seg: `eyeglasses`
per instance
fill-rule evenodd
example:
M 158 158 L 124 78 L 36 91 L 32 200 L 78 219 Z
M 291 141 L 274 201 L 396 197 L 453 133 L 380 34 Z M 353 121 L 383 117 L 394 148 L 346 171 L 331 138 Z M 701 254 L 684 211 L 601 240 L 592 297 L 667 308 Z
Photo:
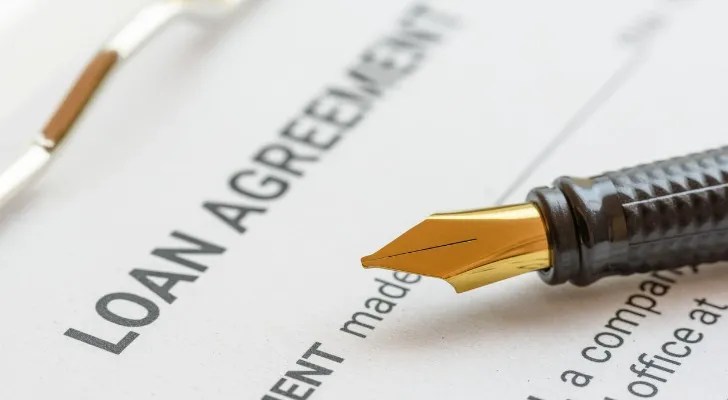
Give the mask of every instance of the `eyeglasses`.
M 220 18 L 231 13 L 244 3 L 252 4 L 252 0 L 161 0 L 145 7 L 104 44 L 93 59 L 89 62 L 39 135 L 23 155 L 0 175 L 0 208 L 34 180 L 53 159 L 53 155 L 72 131 L 75 124 L 110 74 L 115 69 L 125 60 L 129 58 L 166 25 L 179 17 L 189 17 L 207 19 Z

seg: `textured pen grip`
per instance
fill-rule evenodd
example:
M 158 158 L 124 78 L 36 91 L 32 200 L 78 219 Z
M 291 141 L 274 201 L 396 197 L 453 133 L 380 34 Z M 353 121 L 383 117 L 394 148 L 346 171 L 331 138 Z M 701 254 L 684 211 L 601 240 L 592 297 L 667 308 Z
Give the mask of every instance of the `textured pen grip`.
M 549 229 L 549 238 L 552 249 L 552 267 L 540 274 L 546 282 L 554 284 L 569 281 L 578 285 L 587 285 L 605 276 L 629 274 L 723 260 L 728 260 L 728 146 L 717 149 L 624 169 L 589 178 L 562 177 L 556 180 L 553 188 L 536 188 L 528 197 L 538 205 Z

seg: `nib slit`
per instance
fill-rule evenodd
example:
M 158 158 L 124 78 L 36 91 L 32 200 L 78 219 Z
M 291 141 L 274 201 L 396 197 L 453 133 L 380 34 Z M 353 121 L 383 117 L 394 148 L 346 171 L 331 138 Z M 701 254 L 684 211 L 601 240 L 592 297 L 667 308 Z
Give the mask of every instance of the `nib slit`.
M 476 238 L 469 239 L 438 245 L 420 249 L 405 252 L 389 255 L 368 260 L 369 261 L 375 261 L 387 258 L 397 257 L 398 256 L 415 253 L 445 247 L 471 242 L 477 240 Z

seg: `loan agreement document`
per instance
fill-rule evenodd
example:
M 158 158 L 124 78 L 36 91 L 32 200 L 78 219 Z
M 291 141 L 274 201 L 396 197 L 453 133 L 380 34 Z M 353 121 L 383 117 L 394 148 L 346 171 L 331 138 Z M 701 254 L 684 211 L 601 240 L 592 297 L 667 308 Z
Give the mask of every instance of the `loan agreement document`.
M 728 267 L 718 264 L 601 281 L 589 288 L 548 287 L 534 273 L 457 296 L 445 282 L 361 267 L 358 260 L 433 211 L 520 201 L 531 186 L 547 184 L 559 174 L 590 175 L 622 166 L 722 145 L 728 137 L 728 76 L 726 4 L 718 0 L 584 1 L 438 2 L 320 0 L 309 2 L 266 1 L 214 27 L 177 23 L 111 79 L 59 159 L 37 185 L 4 210 L 0 227 L 0 293 L 4 323 L 0 336 L 1 399 L 474 399 L 725 399 L 728 388 Z M 80 58 L 0 128 L 0 164 L 7 165 L 40 127 L 84 60 Z

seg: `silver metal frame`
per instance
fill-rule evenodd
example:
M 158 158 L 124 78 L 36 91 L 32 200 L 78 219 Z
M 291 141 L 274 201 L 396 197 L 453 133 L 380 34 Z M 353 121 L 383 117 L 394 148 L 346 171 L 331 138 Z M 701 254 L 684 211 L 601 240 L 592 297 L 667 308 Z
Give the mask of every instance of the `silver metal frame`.
M 129 58 L 136 52 L 150 39 L 167 24 L 180 16 L 188 16 L 208 18 L 220 17 L 227 14 L 247 0 L 162 0 L 147 6 L 141 10 L 101 47 L 100 51 L 107 51 L 115 53 L 118 57 L 117 63 Z M 50 162 L 58 145 L 41 133 L 33 142 L 28 150 L 14 163 L 0 174 L 0 209 L 19 192 L 31 183 L 45 168 Z

